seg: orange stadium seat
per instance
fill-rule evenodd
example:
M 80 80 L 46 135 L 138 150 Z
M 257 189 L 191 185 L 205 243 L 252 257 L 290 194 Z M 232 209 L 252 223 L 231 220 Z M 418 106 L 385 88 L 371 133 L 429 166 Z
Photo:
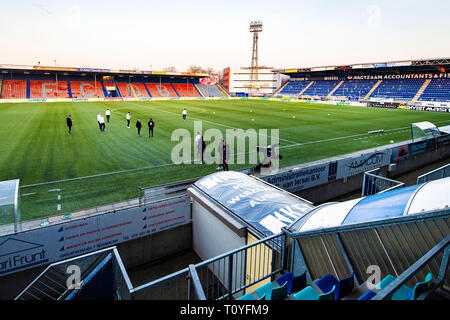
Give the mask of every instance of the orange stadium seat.
M 171 84 L 169 83 L 160 83 L 162 84 L 156 83 L 146 83 L 146 85 L 152 97 L 178 97 Z
M 68 81 L 39 81 L 32 80 L 30 83 L 30 98 L 34 99 L 49 98 L 69 98 L 68 85 Z
M 2 98 L 5 99 L 26 99 L 27 89 L 27 82 L 24 80 L 4 80 L 3 87 L 3 91 Z
M 201 96 L 196 89 L 192 84 L 182 83 L 173 83 L 173 86 L 180 97 L 201 97 Z
M 104 98 L 104 95 L 101 83 L 100 81 L 95 82 L 93 81 L 70 81 L 70 85 L 72 94 L 72 98 Z
M 147 90 L 144 84 L 142 83 L 134 83 L 116 82 L 122 97 L 126 98 L 131 97 L 149 97 Z

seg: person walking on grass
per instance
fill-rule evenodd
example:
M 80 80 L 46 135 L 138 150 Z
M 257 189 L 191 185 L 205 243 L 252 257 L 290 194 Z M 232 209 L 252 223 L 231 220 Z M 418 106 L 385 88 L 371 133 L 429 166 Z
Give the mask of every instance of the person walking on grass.
M 71 133 L 72 123 L 71 115 L 68 115 L 67 119 L 66 117 L 66 122 L 68 129 L 68 134 L 70 137 Z
M 107 109 L 105 112 L 105 113 L 107 120 L 108 124 L 110 121 L 110 116 L 111 112 L 110 109 Z
M 182 113 L 182 116 L 183 120 L 186 120 L 187 112 L 186 108 L 185 107 Z
M 100 131 L 103 133 L 105 130 L 105 120 L 103 116 L 103 115 L 100 114 L 99 122 L 100 126 Z
M 141 121 L 139 118 L 136 123 L 136 127 L 138 131 L 138 137 L 141 137 L 140 133 L 142 126 Z
M 127 128 L 130 128 L 130 124 L 131 116 L 129 111 L 126 115 L 127 124 Z
M 152 137 L 153 137 L 153 131 L 154 125 L 155 125 L 153 120 L 152 119 L 151 117 L 148 123 L 149 131 L 149 138 Z

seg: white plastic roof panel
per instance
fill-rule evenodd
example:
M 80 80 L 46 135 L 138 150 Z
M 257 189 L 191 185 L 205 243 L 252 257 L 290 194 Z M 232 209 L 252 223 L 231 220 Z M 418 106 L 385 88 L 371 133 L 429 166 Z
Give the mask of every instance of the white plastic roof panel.
M 450 177 L 441 179 L 429 182 L 425 184 L 419 189 L 413 197 L 407 210 L 404 214 L 413 214 L 420 213 L 424 211 L 430 211 L 434 210 L 443 209 L 450 206 Z

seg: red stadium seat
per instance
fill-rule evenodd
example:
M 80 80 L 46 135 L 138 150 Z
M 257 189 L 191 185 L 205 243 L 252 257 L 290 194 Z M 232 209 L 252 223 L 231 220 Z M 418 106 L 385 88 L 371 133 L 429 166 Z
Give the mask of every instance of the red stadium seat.
M 176 91 L 180 97 L 201 97 L 201 96 L 193 85 L 194 84 L 182 83 L 184 84 L 178 83 L 173 83 L 173 85 Z
M 27 83 L 25 80 L 4 80 L 3 87 L 3 91 L 2 98 L 5 99 L 26 99 Z
M 68 85 L 68 81 L 49 81 L 51 80 L 45 81 L 34 81 L 33 79 L 30 83 L 30 98 L 34 99 L 49 98 L 69 98 Z
M 72 94 L 72 98 L 104 98 L 104 95 L 101 83 L 100 81 L 95 82 L 93 81 L 70 81 L 70 85 Z
M 149 97 L 147 90 L 144 84 L 142 83 L 134 83 L 116 82 L 122 97 L 127 98 L 132 97 L 130 98 L 139 97 Z
M 173 89 L 170 83 L 160 83 L 162 84 L 156 83 L 146 83 L 146 85 L 152 97 L 179 97 Z

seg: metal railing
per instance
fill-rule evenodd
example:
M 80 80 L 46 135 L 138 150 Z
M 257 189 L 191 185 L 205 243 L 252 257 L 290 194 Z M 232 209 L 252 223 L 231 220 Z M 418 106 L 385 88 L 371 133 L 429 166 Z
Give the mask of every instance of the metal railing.
M 393 275 L 397 278 L 406 271 L 441 241 L 449 235 L 449 229 L 450 209 L 444 209 L 419 214 L 362 223 L 296 233 L 282 229 L 287 233 L 289 241 L 292 241 L 296 249 L 296 255 L 289 266 L 292 270 L 299 269 L 306 271 L 311 280 L 319 279 L 329 273 L 340 279 L 354 272 L 356 283 L 363 283 L 368 277 L 367 268 L 372 265 L 379 266 L 382 275 Z M 422 281 L 425 275 L 430 272 L 435 276 L 439 273 L 439 256 L 434 256 L 422 265 L 420 272 L 415 272 L 404 281 L 410 280 L 408 285 L 412 286 L 416 283 Z M 448 277 L 443 280 L 445 285 L 449 285 Z
M 371 300 L 383 300 L 388 299 L 402 286 L 413 277 L 425 266 L 440 253 L 444 251 L 440 266 L 439 273 L 431 287 L 415 299 L 418 300 L 423 300 L 433 291 L 441 286 L 447 274 L 449 265 L 450 245 L 450 235 L 447 235 L 445 238 L 429 251 L 420 259 L 412 265 L 376 295 Z
M 450 163 L 446 165 L 429 172 L 425 174 L 421 175 L 417 178 L 417 184 L 421 184 L 427 182 L 444 178 L 449 177 L 450 177 Z
M 378 168 L 365 172 L 363 178 L 362 192 L 361 194 L 363 197 L 392 190 L 403 187 L 405 184 L 402 182 L 390 179 L 379 175 L 380 173 L 380 168 Z
M 261 240 L 240 248 L 230 251 L 219 256 L 202 262 L 156 280 L 135 288 L 130 291 L 132 298 L 138 300 L 143 299 L 147 300 L 156 299 L 167 300 L 165 299 L 176 300 L 198 299 L 215 300 L 232 299 L 234 295 L 239 294 L 246 289 L 258 284 L 262 281 L 270 281 L 271 277 L 280 273 L 284 268 L 285 244 L 285 234 L 279 234 Z
M 75 290 L 69 287 L 67 281 L 71 274 L 67 273 L 68 267 L 74 265 L 80 268 L 80 279 L 84 278 L 98 266 L 99 262 L 103 260 L 106 256 L 111 255 L 113 260 L 114 280 L 114 295 L 116 300 L 129 300 L 129 293 L 132 288 L 131 282 L 124 267 L 116 247 L 104 249 L 77 257 L 72 258 L 51 264 L 28 285 L 14 300 L 60 300 L 65 298 Z

